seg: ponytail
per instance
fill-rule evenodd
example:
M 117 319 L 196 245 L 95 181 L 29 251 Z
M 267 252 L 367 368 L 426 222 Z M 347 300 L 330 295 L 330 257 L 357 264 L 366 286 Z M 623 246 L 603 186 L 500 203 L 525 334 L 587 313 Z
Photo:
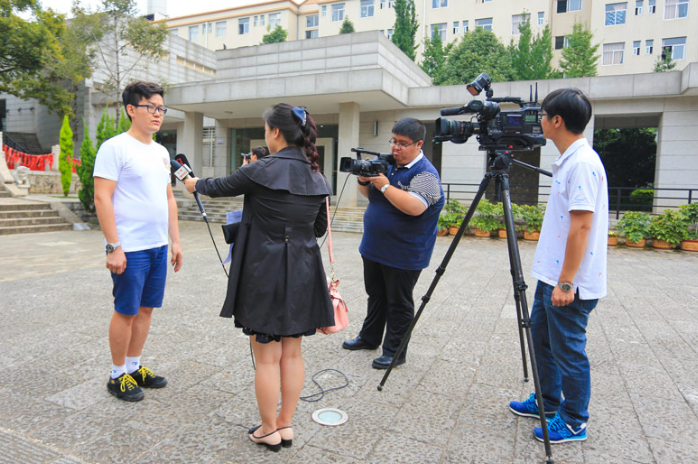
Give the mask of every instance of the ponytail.
M 267 109 L 262 116 L 265 123 L 271 128 L 278 128 L 285 140 L 287 144 L 300 148 L 304 153 L 310 163 L 311 168 L 313 172 L 319 172 L 319 157 L 316 146 L 317 134 L 316 124 L 308 112 L 302 107 L 293 107 L 285 103 L 281 103 Z

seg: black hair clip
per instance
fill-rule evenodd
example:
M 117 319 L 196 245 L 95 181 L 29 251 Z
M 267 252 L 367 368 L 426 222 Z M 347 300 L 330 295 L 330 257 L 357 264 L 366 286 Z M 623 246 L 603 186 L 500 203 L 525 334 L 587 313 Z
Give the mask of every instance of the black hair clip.
M 294 107 L 292 111 L 295 118 L 296 117 L 300 122 L 301 120 L 301 126 L 304 127 L 306 126 L 306 118 L 307 112 L 305 108 L 303 107 Z

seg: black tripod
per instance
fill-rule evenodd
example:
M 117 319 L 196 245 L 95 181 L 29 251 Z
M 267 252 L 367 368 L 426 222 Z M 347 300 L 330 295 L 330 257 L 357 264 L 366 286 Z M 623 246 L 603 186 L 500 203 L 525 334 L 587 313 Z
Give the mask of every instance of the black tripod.
M 551 173 L 534 166 L 512 159 L 510 151 L 500 150 L 488 150 L 488 171 L 485 175 L 460 227 L 440 265 L 436 271 L 436 275 L 427 292 L 422 298 L 422 302 L 398 348 L 377 389 L 381 391 L 409 339 L 412 332 L 449 262 L 491 180 L 495 179 L 496 196 L 501 199 L 503 207 L 511 274 L 513 283 L 524 376 L 524 381 L 528 381 L 525 341 L 527 343 L 544 441 L 546 457 L 546 463 L 554 464 L 546 422 L 542 396 L 533 346 L 530 317 L 526 297 L 527 286 L 524 281 L 511 203 L 508 172 L 511 165 L 516 164 L 551 177 Z

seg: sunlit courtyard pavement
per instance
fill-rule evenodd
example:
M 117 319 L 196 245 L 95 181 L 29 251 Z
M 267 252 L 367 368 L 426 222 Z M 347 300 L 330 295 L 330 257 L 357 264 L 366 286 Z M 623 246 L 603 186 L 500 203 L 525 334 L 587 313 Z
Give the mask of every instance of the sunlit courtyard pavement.
M 157 310 L 142 362 L 170 381 L 164 390 L 147 390 L 145 400 L 134 404 L 119 401 L 105 391 L 111 363 L 106 332 L 112 311 L 111 280 L 104 266 L 103 240 L 100 231 L 58 232 L 0 237 L 0 463 L 302 463 L 543 463 L 544 445 L 531 438 L 536 421 L 511 415 L 507 402 L 527 397 L 534 385 L 522 381 L 521 355 L 506 244 L 498 239 L 463 238 L 413 333 L 406 364 L 393 371 L 382 392 L 376 390 L 384 372 L 371 369 L 371 362 L 380 352 L 342 350 L 341 342 L 358 334 L 366 310 L 358 234 L 335 233 L 333 238 L 340 288 L 350 307 L 350 327 L 339 335 L 314 335 L 303 340 L 306 369 L 305 396 L 318 391 L 310 377 L 326 368 L 340 369 L 349 379 L 348 387 L 327 393 L 319 402 L 301 402 L 294 420 L 294 445 L 275 454 L 248 441 L 245 430 L 259 422 L 254 396 L 253 371 L 247 338 L 234 328 L 231 320 L 217 317 L 225 294 L 226 281 L 204 223 L 182 222 L 181 233 L 185 257 L 182 272 L 170 273 L 164 307 Z M 592 397 L 587 442 L 552 445 L 556 463 L 694 463 L 698 461 L 698 254 L 618 248 L 609 251 L 609 296 L 593 311 L 588 330 L 588 350 L 592 367 Z M 414 295 L 418 305 L 452 239 L 439 237 L 430 268 L 423 272 Z M 321 426 L 310 418 L 314 411 L 332 406 L 348 413 L 348 422 L 338 427 Z M 535 282 L 528 273 L 536 244 L 519 241 L 531 304 Z M 339 374 L 321 373 L 316 380 L 326 389 L 342 384 Z M 218 224 L 212 232 L 224 245 Z

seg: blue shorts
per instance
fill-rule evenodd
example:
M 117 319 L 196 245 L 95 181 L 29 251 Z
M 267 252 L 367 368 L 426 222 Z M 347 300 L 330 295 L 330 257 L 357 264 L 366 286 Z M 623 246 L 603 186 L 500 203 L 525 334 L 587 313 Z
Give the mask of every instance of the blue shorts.
M 161 247 L 132 252 L 124 252 L 127 260 L 125 271 L 121 274 L 110 273 L 114 284 L 113 291 L 115 309 L 118 313 L 129 316 L 137 315 L 140 307 L 162 307 L 167 271 L 167 263 L 168 245 Z

